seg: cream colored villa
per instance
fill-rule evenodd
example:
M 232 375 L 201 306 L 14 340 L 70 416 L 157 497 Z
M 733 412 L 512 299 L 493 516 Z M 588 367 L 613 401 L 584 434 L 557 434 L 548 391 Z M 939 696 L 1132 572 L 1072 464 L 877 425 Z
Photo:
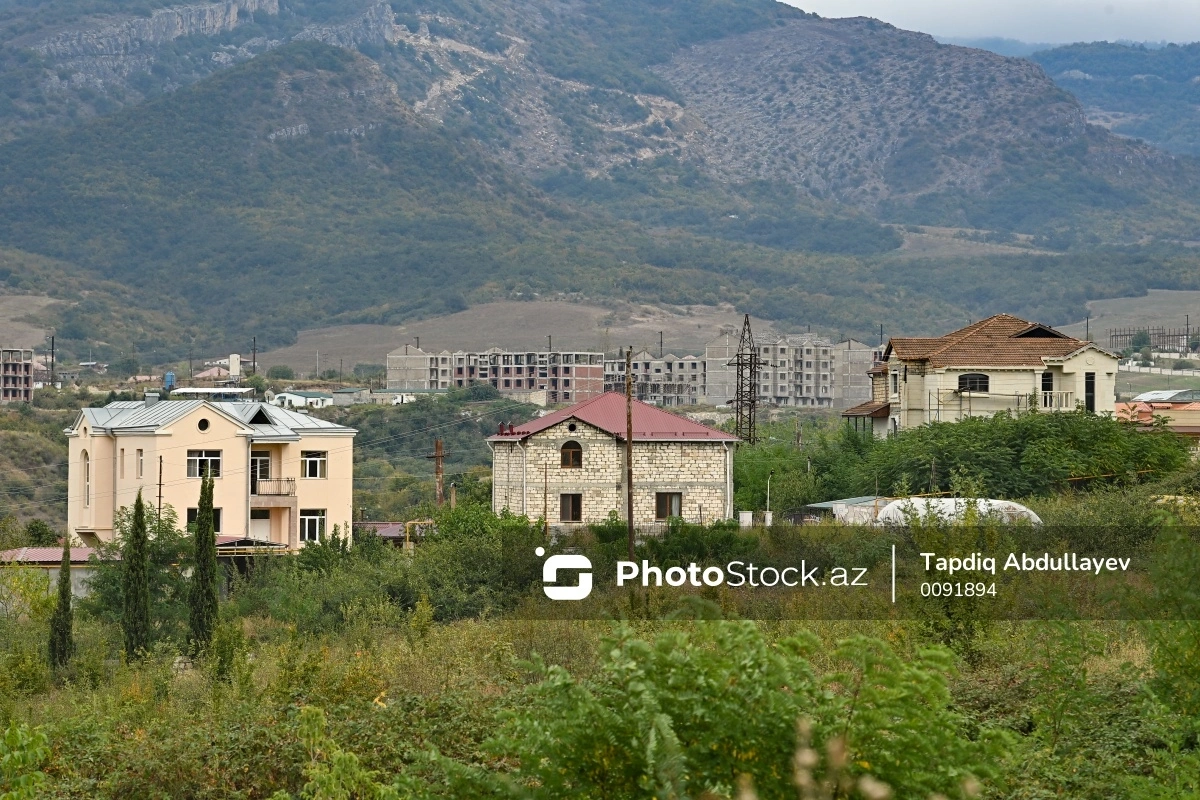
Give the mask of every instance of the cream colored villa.
M 561 528 L 603 521 L 613 510 L 625 518 L 626 500 L 625 475 L 626 400 L 623 393 L 609 392 L 514 428 L 505 428 L 487 440 L 493 452 L 493 510 L 498 513 L 505 509 L 534 518 L 545 516 L 551 524 Z M 681 517 L 690 522 L 709 522 L 733 516 L 732 454 L 738 438 L 635 400 L 633 406 L 634 517 L 636 526 L 645 528 L 664 523 L 671 517 Z
M 1007 410 L 1065 411 L 1081 407 L 1093 413 L 1114 410 L 1118 355 L 1093 343 L 1075 339 L 1045 325 L 1027 322 L 1011 315 L 999 314 L 938 338 L 894 338 L 888 344 L 881 363 L 872 368 L 873 400 L 847 410 L 842 415 L 851 423 L 880 436 L 935 421 L 957 421 L 969 416 L 987 416 Z
M 103 408 L 83 409 L 73 426 L 65 431 L 69 440 L 68 529 L 87 544 L 112 541 L 114 512 L 122 506 L 132 506 L 139 488 L 149 509 L 157 508 L 160 491 L 163 504 L 173 506 L 183 523 L 194 521 L 202 477 L 206 471 L 214 476 L 214 518 L 218 535 L 283 545 L 292 550 L 325 537 L 335 524 L 345 526 L 352 518 L 352 466 L 354 429 L 260 402 L 212 402 L 204 400 L 160 400 L 150 392 L 144 401 L 113 402 Z

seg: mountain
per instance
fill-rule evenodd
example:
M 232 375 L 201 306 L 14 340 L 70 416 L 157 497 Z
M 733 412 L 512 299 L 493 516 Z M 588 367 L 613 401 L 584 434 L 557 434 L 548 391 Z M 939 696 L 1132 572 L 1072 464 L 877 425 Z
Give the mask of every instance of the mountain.
M 144 9 L 143 17 L 117 15 L 109 0 L 56 0 L 33 7 L 0 0 L 10 104 L 0 109 L 0 128 L 14 138 L 0 147 L 0 268 L 8 291 L 46 290 L 65 301 L 50 319 L 67 349 L 98 348 L 101 359 L 136 349 L 147 362 L 177 358 L 188 350 L 286 344 L 299 329 L 345 322 L 396 322 L 454 312 L 486 300 L 553 298 L 680 304 L 729 303 L 777 322 L 868 335 L 882 320 L 891 330 L 922 334 L 1000 309 L 1058 323 L 1080 314 L 1088 299 L 1195 285 L 1197 257 L 1185 242 L 1199 237 L 1195 163 L 1088 125 L 1081 105 L 1029 62 L 947 45 L 869 19 L 826 20 L 766 0 L 690 0 L 679 2 L 505 0 L 290 3 L 261 0 Z
M 1148 47 L 1144 45 L 1097 42 L 1059 47 L 1036 53 L 1031 56 L 1062 87 L 1078 97 L 1085 107 L 1089 120 L 1121 135 L 1142 139 L 1168 152 L 1200 157 L 1200 43 Z

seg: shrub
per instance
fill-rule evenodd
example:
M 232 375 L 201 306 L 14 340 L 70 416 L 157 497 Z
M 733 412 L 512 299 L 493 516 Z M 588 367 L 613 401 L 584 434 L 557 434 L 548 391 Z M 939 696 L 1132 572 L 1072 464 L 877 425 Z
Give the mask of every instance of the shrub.
M 284 365 L 277 365 L 269 368 L 267 372 L 267 378 L 271 380 L 295 380 L 295 375 L 294 371 L 291 367 Z

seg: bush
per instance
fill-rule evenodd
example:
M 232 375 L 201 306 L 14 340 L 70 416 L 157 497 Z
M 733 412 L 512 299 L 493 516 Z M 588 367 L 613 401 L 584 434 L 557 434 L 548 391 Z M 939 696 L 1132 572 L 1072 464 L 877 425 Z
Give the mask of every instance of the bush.
M 295 379 L 295 372 L 291 367 L 284 365 L 277 365 L 269 368 L 267 372 L 267 378 L 271 380 L 291 380 Z
M 760 798 L 796 798 L 798 778 L 833 781 L 865 777 L 888 784 L 896 797 L 925 797 L 936 792 L 959 797 L 964 781 L 993 774 L 1002 749 L 1000 736 L 985 729 L 968 738 L 963 721 L 951 708 L 947 680 L 951 659 L 944 649 L 922 650 L 907 664 L 881 641 L 858 636 L 840 643 L 832 655 L 838 670 L 822 679 L 808 660 L 818 646 L 810 635 L 769 643 L 752 622 L 715 622 L 698 626 L 693 633 L 663 632 L 653 642 L 640 640 L 624 627 L 601 645 L 602 661 L 591 680 L 576 679 L 560 667 L 531 664 L 540 681 L 517 698 L 504 730 L 488 745 L 493 756 L 519 766 L 512 777 L 532 798 L 591 797 L 609 798 L 743 796 L 735 789 L 747 775 Z M 478 771 L 450 766 L 461 793 L 481 796 L 500 789 L 502 779 Z

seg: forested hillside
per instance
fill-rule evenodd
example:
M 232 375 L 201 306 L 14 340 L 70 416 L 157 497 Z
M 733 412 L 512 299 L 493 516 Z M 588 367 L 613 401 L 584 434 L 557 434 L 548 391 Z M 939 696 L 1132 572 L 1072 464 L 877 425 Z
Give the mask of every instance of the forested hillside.
M 1118 134 L 1139 138 L 1172 153 L 1200 156 L 1200 43 L 1159 47 L 1096 42 L 1054 48 L 1030 55 L 1057 83 L 1080 99 L 1091 118 L 1102 122 Z
M 690 0 L 681 3 L 404 0 L 393 3 L 244 0 L 225 5 L 123 7 L 58 0 L 34 6 L 0 1 L 6 99 L 0 109 L 0 171 L 0 291 L 43 291 L 64 301 L 43 314 L 67 354 L 90 352 L 104 361 L 135 352 L 157 364 L 199 349 L 217 351 L 288 344 L 299 329 L 349 322 L 392 323 L 453 312 L 487 300 L 552 298 L 680 304 L 730 303 L 786 327 L 811 325 L 866 336 L 882 322 L 893 332 L 925 333 L 1001 310 L 1056 323 L 1082 317 L 1086 300 L 1196 284 L 1200 259 L 1186 243 L 1200 238 L 1196 164 L 1086 125 L 1082 106 L 1030 62 L 948 45 L 871 20 L 825 20 L 768 0 Z M 958 239 L 1005 246 L 909 252 L 904 237 L 932 224 L 958 230 Z

